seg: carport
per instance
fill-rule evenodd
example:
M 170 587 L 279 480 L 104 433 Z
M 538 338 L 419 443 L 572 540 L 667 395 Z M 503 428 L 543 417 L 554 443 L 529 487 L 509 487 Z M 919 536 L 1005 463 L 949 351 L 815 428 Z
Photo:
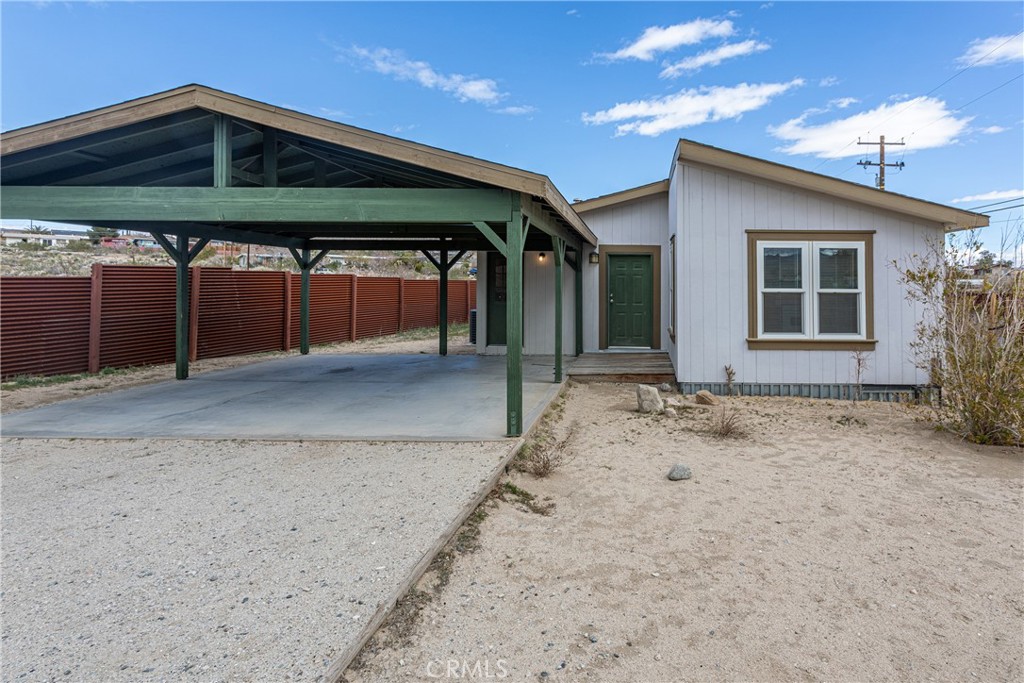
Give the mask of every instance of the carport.
M 523 252 L 551 250 L 555 262 L 553 287 L 556 323 L 562 320 L 563 263 L 575 269 L 575 354 L 582 353 L 582 255 L 585 245 L 596 245 L 595 237 L 547 177 L 325 120 L 195 84 L 2 134 L 0 157 L 0 217 L 45 220 L 150 232 L 176 263 L 176 378 L 189 378 L 189 264 L 211 239 L 288 248 L 301 269 L 301 354 L 309 353 L 309 275 L 330 251 L 367 250 L 411 250 L 423 252 L 439 271 L 439 355 L 447 355 L 447 278 L 449 269 L 468 251 L 497 251 L 507 259 L 506 435 L 515 437 L 523 432 Z M 562 324 L 555 324 L 554 382 L 562 381 Z

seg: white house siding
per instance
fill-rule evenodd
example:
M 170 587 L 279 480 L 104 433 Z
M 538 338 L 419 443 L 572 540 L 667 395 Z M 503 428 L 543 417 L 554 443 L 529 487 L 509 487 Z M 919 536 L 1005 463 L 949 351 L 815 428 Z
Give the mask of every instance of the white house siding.
M 923 251 L 930 240 L 943 239 L 941 226 L 810 192 L 720 170 L 681 164 L 676 168 L 672 183 L 679 184 L 679 201 L 675 206 L 678 233 L 678 344 L 677 379 L 683 383 L 724 383 L 724 366 L 729 363 L 735 370 L 737 383 L 768 384 L 851 384 L 854 380 L 850 351 L 780 351 L 748 350 L 746 340 L 748 327 L 747 242 L 745 230 L 874 230 L 874 327 L 878 345 L 868 356 L 868 367 L 862 381 L 866 384 L 911 385 L 924 383 L 927 377 L 915 367 L 909 349 L 920 307 L 907 301 L 892 262 Z
M 668 275 L 669 203 L 669 193 L 661 193 L 621 204 L 580 212 L 581 216 L 599 240 L 599 250 L 618 245 L 656 245 L 661 247 L 661 282 L 654 283 L 661 293 L 661 310 L 660 349 L 669 350 L 670 340 L 667 331 L 669 320 L 669 292 L 666 284 Z M 590 352 L 599 350 L 599 307 L 605 299 L 599 290 L 599 265 L 586 263 L 584 267 L 584 350 Z
M 524 353 L 528 355 L 553 355 L 555 330 L 554 265 L 552 251 L 545 251 L 545 261 L 539 261 L 539 252 L 526 252 L 524 259 Z M 478 257 L 477 323 L 477 352 L 483 354 L 505 354 L 505 346 L 488 347 L 486 343 L 487 297 L 486 281 L 488 252 L 479 252 Z M 575 350 L 575 293 L 574 272 L 568 264 L 563 265 L 563 355 L 572 356 Z

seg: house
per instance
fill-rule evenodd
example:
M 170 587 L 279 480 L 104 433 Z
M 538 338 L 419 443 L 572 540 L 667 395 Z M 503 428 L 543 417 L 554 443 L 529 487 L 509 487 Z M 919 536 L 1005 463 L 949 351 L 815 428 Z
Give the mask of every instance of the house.
M 572 204 L 599 241 L 583 267 L 583 352 L 667 351 L 681 390 L 688 393 L 703 389 L 725 393 L 727 365 L 735 372 L 734 388 L 755 395 L 843 396 L 854 383 L 855 352 L 868 361 L 860 383 L 884 394 L 927 384 L 927 375 L 916 367 L 910 348 L 922 309 L 907 299 L 893 262 L 924 251 L 948 232 L 988 225 L 986 216 L 848 182 L 682 139 L 676 147 L 668 179 Z M 550 259 L 528 252 L 524 266 L 524 353 L 551 354 L 554 319 L 550 294 Z M 501 259 L 493 252 L 480 255 L 479 321 L 478 346 L 481 353 L 501 352 L 503 330 L 490 328 L 498 318 L 487 306 L 502 306 Z M 565 319 L 563 334 L 572 337 L 576 320 Z

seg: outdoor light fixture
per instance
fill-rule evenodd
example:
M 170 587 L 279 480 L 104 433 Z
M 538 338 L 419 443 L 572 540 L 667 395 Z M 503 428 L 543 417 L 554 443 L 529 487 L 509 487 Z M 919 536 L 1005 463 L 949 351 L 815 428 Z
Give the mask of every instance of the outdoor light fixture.
M 545 259 L 545 254 L 544 252 L 540 252 L 538 257 L 541 262 L 543 262 Z
M 598 264 L 599 262 L 599 255 L 597 252 L 593 252 L 589 254 L 589 263 L 594 264 Z

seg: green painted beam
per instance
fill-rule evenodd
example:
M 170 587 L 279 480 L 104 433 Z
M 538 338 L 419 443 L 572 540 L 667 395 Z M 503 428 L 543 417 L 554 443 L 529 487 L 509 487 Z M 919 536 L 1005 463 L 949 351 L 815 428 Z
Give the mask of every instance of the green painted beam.
M 213 147 L 214 187 L 219 188 L 230 188 L 232 180 L 232 122 L 230 118 L 222 114 L 214 114 L 214 143 Z
M 467 251 L 486 251 L 492 248 L 489 243 L 482 241 L 473 241 L 459 240 L 447 242 L 416 240 L 375 240 L 371 239 L 355 240 L 330 240 L 316 239 L 309 242 L 311 248 L 325 248 L 334 251 L 354 250 L 395 251 L 416 251 L 420 252 L 437 251 L 443 247 L 460 250 L 463 254 Z
M 570 243 L 575 243 L 579 238 L 575 231 L 571 230 L 552 217 L 551 213 L 544 210 L 544 206 L 536 201 L 531 200 L 523 202 L 523 211 L 530 218 L 532 226 L 553 237 L 558 237 Z
M 263 147 L 262 151 L 263 163 L 263 183 L 265 187 L 278 187 L 278 162 L 277 139 L 277 129 L 265 128 L 263 132 Z
M 482 221 L 473 221 L 474 225 L 501 254 L 507 258 L 507 245 L 487 223 Z
M 507 226 L 506 285 L 507 289 L 506 314 L 506 342 L 507 346 L 506 391 L 507 435 L 511 437 L 520 436 L 523 431 L 523 375 L 522 371 L 523 289 L 523 216 L 517 202 Z
M 554 383 L 561 383 L 563 379 L 563 263 L 565 259 L 566 242 L 558 237 L 552 236 L 552 247 L 555 264 L 555 286 L 554 290 L 555 302 L 555 350 Z
M 188 258 L 189 240 L 186 235 L 178 235 L 176 247 L 177 256 L 176 261 L 176 379 L 181 380 L 187 379 L 189 375 L 189 270 Z
M 310 288 L 311 290 L 310 275 L 311 270 L 308 266 L 310 259 L 310 249 L 304 248 L 301 254 L 301 281 L 300 304 L 300 352 L 303 356 L 309 353 Z M 354 319 L 351 324 L 355 325 Z
M 504 190 L 472 189 L 370 188 L 272 188 L 134 187 L 2 186 L 0 190 L 0 217 L 7 219 L 26 219 L 64 221 L 139 221 L 209 223 L 326 223 L 331 225 L 388 223 L 409 224 L 440 224 L 508 221 L 511 215 L 510 193 Z
M 177 265 L 181 260 L 181 256 L 178 252 L 177 248 L 171 243 L 165 235 L 159 232 L 151 232 L 152 235 L 165 251 Z
M 440 263 L 445 265 L 439 267 L 439 355 L 443 357 L 447 356 L 448 328 L 448 273 L 449 269 L 448 260 L 448 253 L 447 249 L 442 249 L 439 254 L 439 259 Z
M 188 264 L 191 264 L 195 259 L 207 245 L 211 240 L 208 238 L 201 238 L 188 250 L 187 259 Z

